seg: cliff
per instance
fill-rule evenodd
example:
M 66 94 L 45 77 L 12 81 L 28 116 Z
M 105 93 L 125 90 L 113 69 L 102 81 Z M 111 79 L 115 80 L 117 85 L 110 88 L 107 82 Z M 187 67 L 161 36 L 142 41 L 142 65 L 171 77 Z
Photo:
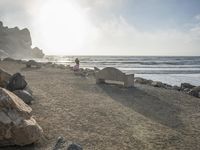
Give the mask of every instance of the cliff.
M 27 28 L 21 30 L 17 27 L 13 28 L 4 27 L 2 22 L 0 20 L 0 47 L 2 54 L 3 52 L 9 55 L 9 57 L 18 58 L 41 58 L 45 55 L 44 54 L 39 48 L 31 48 L 32 45 L 32 41 L 31 37 L 30 32 Z

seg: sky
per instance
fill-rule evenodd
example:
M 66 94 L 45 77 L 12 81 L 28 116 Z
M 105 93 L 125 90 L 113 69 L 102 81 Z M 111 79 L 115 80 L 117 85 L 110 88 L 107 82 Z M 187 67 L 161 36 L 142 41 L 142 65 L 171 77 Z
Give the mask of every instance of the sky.
M 28 28 L 31 32 L 33 47 L 36 46 L 42 49 L 46 54 L 55 55 L 161 55 L 174 56 L 178 55 L 195 56 L 200 56 L 200 0 L 14 0 L 0 0 L 0 20 L 3 21 L 4 25 L 10 27 Z

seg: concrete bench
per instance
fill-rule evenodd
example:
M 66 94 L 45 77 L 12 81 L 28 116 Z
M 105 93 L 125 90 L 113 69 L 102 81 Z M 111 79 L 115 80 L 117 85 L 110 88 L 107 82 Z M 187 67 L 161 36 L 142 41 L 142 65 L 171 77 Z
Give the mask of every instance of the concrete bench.
M 96 72 L 95 76 L 96 74 L 96 82 L 97 84 L 101 83 L 105 83 L 106 80 L 115 81 L 119 81 L 124 83 L 124 87 L 133 87 L 134 85 L 134 74 L 128 75 L 127 75 L 119 70 L 115 68 L 111 67 L 107 67 L 103 69 L 97 72 Z

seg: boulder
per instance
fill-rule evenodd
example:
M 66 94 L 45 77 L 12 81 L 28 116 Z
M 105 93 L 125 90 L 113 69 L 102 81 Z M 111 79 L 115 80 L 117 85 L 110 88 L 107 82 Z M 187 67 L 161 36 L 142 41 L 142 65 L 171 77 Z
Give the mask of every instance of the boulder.
M 181 83 L 181 90 L 184 91 L 184 89 L 191 89 L 195 87 L 195 86 L 188 83 Z
M 65 65 L 61 64 L 57 66 L 59 69 L 66 69 Z
M 73 143 L 69 145 L 67 149 L 68 150 L 83 150 L 83 149 L 79 144 Z
M 200 97 L 199 93 L 200 95 L 200 86 L 197 87 L 195 87 L 188 92 L 188 94 L 189 94 L 196 97 Z
M 27 85 L 27 82 L 25 81 L 25 77 L 20 74 L 21 73 L 17 73 L 13 75 L 9 80 L 9 82 L 7 86 L 7 89 L 11 91 L 19 90 L 23 90 Z
M 182 89 L 178 86 L 174 86 L 173 85 L 172 90 L 180 91 Z
M 100 69 L 96 67 L 94 67 L 94 71 L 96 72 L 100 71 Z
M 26 67 L 29 68 L 33 67 L 40 68 L 41 68 L 41 64 L 37 62 L 34 60 L 30 60 L 26 63 Z
M 34 99 L 33 98 L 31 94 L 25 90 L 17 90 L 12 92 L 19 97 L 21 99 L 27 104 L 31 104 Z
M 33 92 L 28 85 L 23 89 L 26 91 L 30 94 L 33 95 Z
M 52 63 L 53 62 L 45 62 L 47 63 L 43 63 L 42 65 L 47 67 L 51 67 Z
M 38 141 L 42 137 L 43 131 L 42 129 L 33 118 L 31 113 L 32 109 L 27 105 L 18 97 L 14 94 L 5 89 L 1 88 L 0 89 L 0 146 L 4 146 L 17 145 L 22 146 L 34 143 Z
M 151 84 L 152 86 L 157 87 L 165 87 L 163 83 L 158 81 L 153 81 Z
M 87 68 L 85 68 L 84 72 L 86 72 L 87 76 L 90 75 L 95 75 L 95 71 L 91 69 Z
M 143 78 L 137 77 L 136 76 L 134 81 L 135 83 L 144 84 L 151 85 L 153 81 L 152 80 L 148 80 Z
M 66 142 L 63 137 L 58 137 L 57 141 L 53 149 L 54 150 L 59 150 L 65 147 L 64 146 L 64 145 Z
M 6 88 L 8 83 L 11 76 L 12 75 L 8 73 L 2 69 L 0 69 L 0 87 Z

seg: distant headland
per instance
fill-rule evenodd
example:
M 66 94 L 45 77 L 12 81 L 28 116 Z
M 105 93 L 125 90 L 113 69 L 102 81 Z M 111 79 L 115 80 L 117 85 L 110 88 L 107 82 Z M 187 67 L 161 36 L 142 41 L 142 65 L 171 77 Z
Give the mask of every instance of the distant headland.
M 30 31 L 26 28 L 20 30 L 18 27 L 10 28 L 7 27 L 2 24 L 4 23 L 0 21 L 0 56 L 3 57 L 22 58 L 43 58 L 44 56 L 44 54 L 42 50 L 37 47 L 33 48 L 31 47 L 32 45 L 32 41 Z

